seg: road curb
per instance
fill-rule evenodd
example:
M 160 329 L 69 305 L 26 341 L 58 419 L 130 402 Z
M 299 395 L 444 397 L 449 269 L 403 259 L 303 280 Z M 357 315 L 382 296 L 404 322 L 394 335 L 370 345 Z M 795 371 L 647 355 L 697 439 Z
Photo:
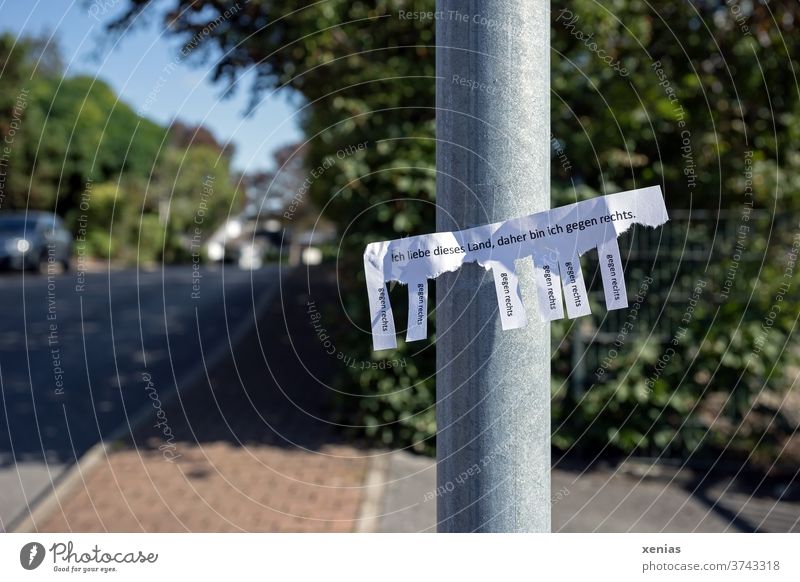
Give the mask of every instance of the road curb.
M 152 416 L 153 407 L 145 403 L 130 419 L 127 424 L 119 427 L 91 448 L 53 480 L 52 485 L 42 493 L 29 505 L 30 509 L 10 522 L 7 531 L 15 533 L 37 533 L 36 523 L 43 523 L 56 510 L 60 507 L 60 501 L 69 496 L 77 487 L 85 482 L 84 476 L 93 470 L 103 459 L 107 459 L 109 451 L 113 449 L 114 443 L 130 436 Z M 255 307 L 256 314 L 252 320 L 248 317 L 235 328 L 228 341 L 221 344 L 205 357 L 206 366 L 196 366 L 170 389 L 159 395 L 163 408 L 173 402 L 178 393 L 177 386 L 184 385 L 190 389 L 205 377 L 206 372 L 216 367 L 231 350 L 236 348 L 264 313 L 286 277 L 292 272 L 293 268 L 280 265 L 276 274 L 280 281 L 261 297 Z
M 370 454 L 367 471 L 365 477 L 363 487 L 364 494 L 360 505 L 354 532 L 359 533 L 373 533 L 377 531 L 379 523 L 381 507 L 387 487 L 391 451 L 381 450 L 372 450 Z

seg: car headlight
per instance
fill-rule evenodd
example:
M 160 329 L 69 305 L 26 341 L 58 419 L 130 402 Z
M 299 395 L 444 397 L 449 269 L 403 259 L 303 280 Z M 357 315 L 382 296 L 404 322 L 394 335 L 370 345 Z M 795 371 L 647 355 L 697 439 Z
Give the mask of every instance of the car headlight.
M 221 261 L 224 257 L 225 250 L 223 245 L 217 242 L 212 242 L 208 244 L 207 249 L 208 258 L 213 261 Z
M 30 242 L 23 238 L 19 238 L 15 237 L 6 240 L 4 245 L 7 252 L 14 253 L 24 253 L 30 250 L 31 246 Z

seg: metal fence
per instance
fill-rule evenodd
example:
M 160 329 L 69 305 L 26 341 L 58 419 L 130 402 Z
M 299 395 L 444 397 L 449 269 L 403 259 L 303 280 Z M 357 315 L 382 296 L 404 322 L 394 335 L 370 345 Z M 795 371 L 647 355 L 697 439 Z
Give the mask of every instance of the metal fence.
M 764 260 L 765 245 L 779 219 L 764 211 L 750 211 L 746 208 L 741 211 L 669 210 L 670 222 L 657 229 L 637 227 L 619 237 L 620 250 L 623 260 L 629 303 L 629 309 L 606 311 L 601 278 L 596 254 L 590 253 L 582 260 L 594 315 L 573 321 L 566 341 L 554 334 L 555 347 L 561 354 L 568 353 L 570 369 L 567 381 L 571 393 L 577 397 L 597 381 L 596 373 L 620 337 L 621 330 L 626 329 L 624 350 L 643 338 L 658 343 L 669 341 L 677 330 L 698 280 L 706 281 L 709 291 L 703 294 L 702 301 L 713 308 L 726 299 L 719 291 L 723 283 L 715 279 L 738 264 L 740 270 L 743 263 Z M 750 292 L 747 285 L 733 285 L 726 300 L 747 299 L 741 296 Z M 612 374 L 605 381 L 614 379 Z

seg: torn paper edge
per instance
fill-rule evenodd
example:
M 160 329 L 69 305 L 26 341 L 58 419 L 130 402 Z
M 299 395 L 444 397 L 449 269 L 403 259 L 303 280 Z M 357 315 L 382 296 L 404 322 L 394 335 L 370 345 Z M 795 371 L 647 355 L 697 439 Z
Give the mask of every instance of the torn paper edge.
M 519 294 L 514 261 L 531 256 L 536 268 L 537 257 L 546 257 L 554 275 L 559 274 L 564 260 L 572 260 L 599 246 L 615 254 L 622 291 L 625 287 L 616 239 L 635 224 L 656 228 L 669 220 L 660 187 L 652 186 L 595 198 L 513 219 L 458 231 L 440 232 L 368 244 L 363 256 L 370 307 L 373 346 L 376 351 L 396 347 L 396 336 L 388 290 L 386 283 L 394 281 L 405 285 L 436 278 L 444 273 L 456 271 L 466 262 L 475 262 L 489 270 L 503 269 L 510 276 L 511 293 Z M 512 300 L 517 316 L 501 319 L 504 329 L 523 327 L 519 322 L 526 318 L 524 304 Z M 585 221 L 624 212 L 633 212 L 633 217 L 586 226 Z M 609 302 L 609 294 L 606 288 L 607 309 L 627 307 L 627 298 Z M 407 334 L 408 341 L 421 338 L 421 328 Z M 540 313 L 540 317 L 549 320 L 563 317 L 563 304 L 560 317 Z M 567 233 L 566 227 L 580 224 L 584 226 Z M 563 303 L 561 278 L 557 291 Z M 499 302 L 502 297 L 496 278 L 496 291 Z M 443 249 L 457 250 L 436 255 L 435 251 Z M 605 289 L 608 274 L 601 269 Z M 562 224 L 562 232 L 548 232 Z M 511 241 L 504 245 L 499 244 L 501 239 Z M 499 303 L 502 312 L 504 303 Z M 537 294 L 541 292 L 537 283 Z

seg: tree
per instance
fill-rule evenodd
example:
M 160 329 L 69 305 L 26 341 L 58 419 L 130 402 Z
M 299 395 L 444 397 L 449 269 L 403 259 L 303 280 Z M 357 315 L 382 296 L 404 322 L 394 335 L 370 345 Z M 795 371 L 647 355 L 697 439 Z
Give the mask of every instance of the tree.
M 796 210 L 800 156 L 783 150 L 798 139 L 800 99 L 796 82 L 800 11 L 796 3 L 749 4 L 711 0 L 657 5 L 616 0 L 610 4 L 578 0 L 566 8 L 554 7 L 552 25 L 553 203 L 559 204 L 650 183 L 663 184 L 669 207 L 710 211 L 708 226 L 687 227 L 685 247 L 711 253 L 706 264 L 709 296 L 718 294 L 735 240 L 714 234 L 718 209 L 744 210 L 747 160 L 752 160 L 753 208 Z M 171 32 L 186 43 L 199 40 L 199 52 L 214 60 L 214 79 L 231 87 L 243 72 L 254 69 L 253 104 L 267 90 L 288 88 L 302 96 L 302 123 L 308 139 L 304 159 L 309 174 L 328 158 L 336 160 L 309 189 L 319 208 L 344 229 L 341 260 L 348 273 L 362 273 L 358 262 L 366 242 L 432 231 L 434 224 L 434 4 L 433 0 L 330 1 L 289 8 L 267 0 L 250 2 L 234 12 L 217 0 L 128 0 L 127 10 L 110 27 L 121 31 L 143 11 L 163 10 Z M 567 427 L 563 446 L 571 447 L 590 417 L 603 438 L 577 444 L 589 448 L 610 439 L 611 448 L 626 452 L 666 446 L 685 452 L 699 445 L 669 427 L 708 394 L 748 372 L 741 356 L 751 338 L 740 334 L 762 322 L 779 277 L 774 268 L 762 271 L 757 265 L 742 267 L 737 283 L 741 295 L 721 305 L 720 318 L 708 331 L 718 302 L 709 302 L 709 312 L 694 318 L 690 337 L 658 382 L 660 393 L 650 399 L 641 390 L 664 347 L 654 342 L 644 348 L 647 357 L 617 360 L 616 366 L 631 365 L 631 374 L 595 390 L 562 417 L 578 423 Z M 423 450 L 431 443 L 433 390 L 431 349 L 421 352 L 408 367 L 343 373 L 341 388 L 384 397 L 355 399 L 368 432 L 387 443 L 411 443 Z M 368 328 L 361 280 L 351 276 L 346 311 L 363 329 Z M 772 261 L 785 254 L 786 240 L 777 233 L 768 241 L 758 233 L 751 237 L 750 249 Z M 356 359 L 370 360 L 368 337 L 354 331 L 341 341 Z M 629 424 L 630 434 L 621 434 L 619 424 L 633 411 L 661 433 Z M 682 257 L 670 257 L 675 279 L 685 285 L 691 278 Z M 556 330 L 559 346 L 569 346 L 576 332 L 569 321 Z M 669 303 L 666 310 L 680 313 L 685 308 L 654 292 L 649 300 Z M 761 360 L 756 373 L 781 375 L 790 362 L 786 356 L 777 370 L 769 371 Z M 736 345 L 735 358 L 728 351 L 717 376 L 720 346 Z M 652 324 L 669 337 L 671 318 L 659 318 Z M 787 313 L 775 330 L 788 335 L 792 323 Z M 361 142 L 368 147 L 340 157 L 338 153 Z M 639 280 L 648 269 L 638 266 L 629 276 Z M 755 299 L 746 310 L 741 298 L 752 292 Z M 388 357 L 409 356 L 408 345 Z M 557 389 L 555 399 L 564 402 L 564 390 Z M 406 305 L 401 293 L 395 305 Z
M 41 47 L 41 40 L 24 39 L 18 43 L 11 35 L 0 36 L 0 61 L 6 64 L 3 72 L 4 90 L 0 103 L 0 131 L 10 151 L 8 157 L 5 208 L 53 209 L 62 214 L 77 206 L 88 181 L 99 182 L 116 179 L 122 174 L 146 178 L 158 160 L 166 130 L 149 121 L 141 118 L 126 104 L 120 101 L 112 89 L 103 81 L 83 76 L 62 79 L 58 56 Z M 44 51 L 47 55 L 46 66 L 34 68 L 34 58 Z
M 176 122 L 167 129 L 137 115 L 104 81 L 84 76 L 62 77 L 57 50 L 41 39 L 15 39 L 8 34 L 0 36 L 0 60 L 3 64 L 4 91 L 0 99 L 0 136 L 7 150 L 0 149 L 0 206 L 5 209 L 53 210 L 65 216 L 77 234 L 80 221 L 86 254 L 126 262 L 176 261 L 187 258 L 190 236 L 194 234 L 195 220 L 202 213 L 203 232 L 210 234 L 235 207 L 236 190 L 229 170 L 233 147 L 221 145 L 208 129 Z M 204 179 L 214 183 L 209 195 L 204 196 Z
M 189 245 L 187 241 L 198 227 L 203 238 L 210 236 L 216 225 L 220 224 L 239 209 L 236 203 L 237 190 L 232 180 L 228 150 L 222 147 L 206 128 L 194 128 L 190 135 L 183 123 L 175 123 L 171 129 L 171 140 L 173 145 L 167 149 L 148 187 L 147 198 L 160 220 L 165 236 L 162 260 L 173 262 L 188 257 Z

